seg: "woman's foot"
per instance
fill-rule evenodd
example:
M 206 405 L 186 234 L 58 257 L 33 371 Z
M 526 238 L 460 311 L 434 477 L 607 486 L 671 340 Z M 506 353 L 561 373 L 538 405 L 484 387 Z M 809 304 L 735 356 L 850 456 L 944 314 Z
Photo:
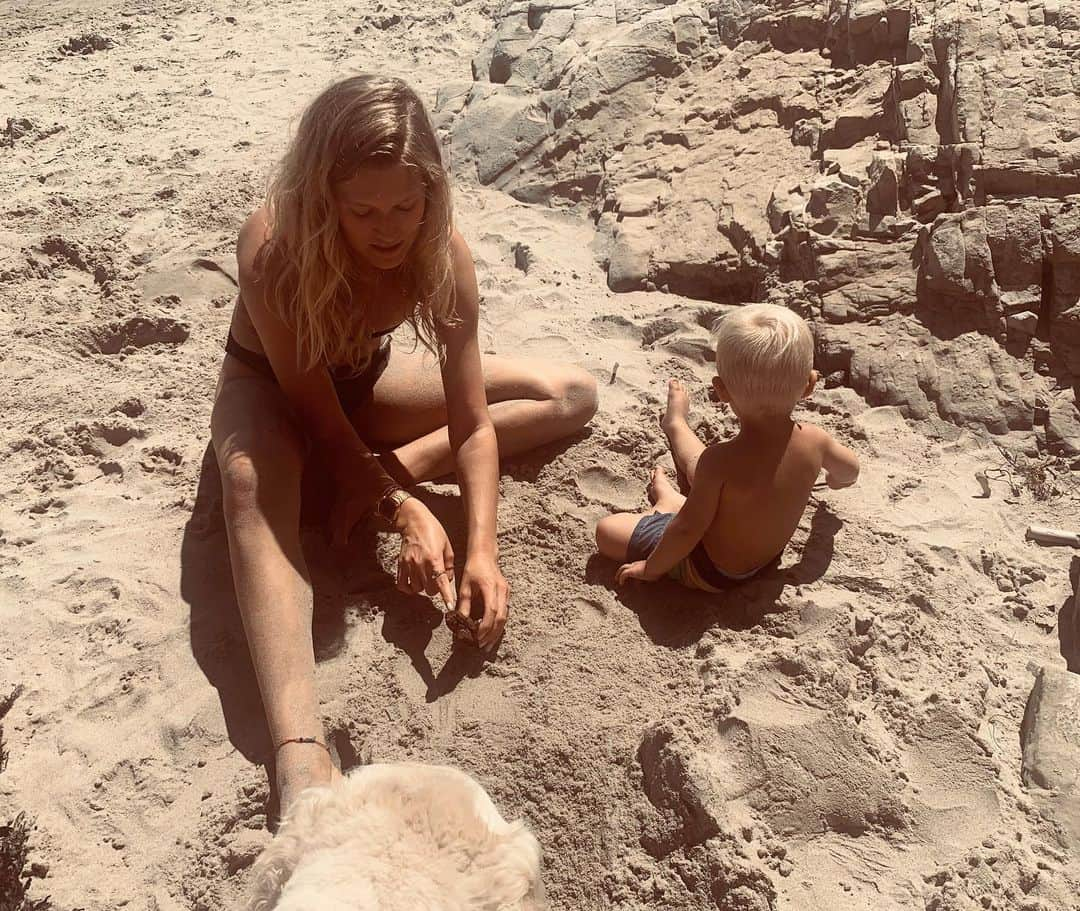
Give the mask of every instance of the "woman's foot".
M 647 494 L 650 501 L 659 512 L 677 512 L 686 498 L 674 488 L 663 468 L 655 467 L 647 487 Z
M 660 421 L 661 426 L 666 435 L 670 437 L 673 430 L 679 427 L 686 426 L 688 422 L 690 400 L 688 391 L 680 380 L 673 379 L 669 381 L 667 407 Z
M 279 813 L 283 817 L 303 790 L 309 787 L 327 785 L 341 778 L 341 774 L 331 759 L 329 752 L 321 744 L 301 743 L 287 743 L 279 748 L 276 759 L 276 784 L 280 808 Z

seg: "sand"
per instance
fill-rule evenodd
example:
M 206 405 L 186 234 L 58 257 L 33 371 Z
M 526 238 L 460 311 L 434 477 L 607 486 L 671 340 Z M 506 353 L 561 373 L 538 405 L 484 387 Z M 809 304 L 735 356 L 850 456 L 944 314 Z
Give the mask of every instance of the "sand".
M 315 527 L 306 531 L 316 588 L 319 695 L 341 761 L 406 760 L 453 764 L 478 777 L 507 818 L 523 816 L 544 845 L 546 885 L 553 909 L 1073 909 L 1080 881 L 1073 845 L 1022 779 L 1020 729 L 1035 664 L 1064 669 L 1057 617 L 1069 604 L 1068 551 L 1024 542 L 1028 523 L 1077 526 L 1080 504 L 1066 471 L 1053 494 L 996 479 L 983 499 L 973 473 L 1035 449 L 1031 430 L 1001 433 L 920 420 L 841 385 L 819 389 L 798 415 L 826 427 L 858 451 L 864 472 L 856 488 L 816 493 L 779 573 L 715 599 L 665 583 L 614 592 L 612 565 L 593 555 L 592 524 L 613 509 L 644 508 L 648 469 L 667 458 L 656 418 L 669 375 L 694 386 L 693 421 L 711 438 L 733 433 L 734 421 L 706 400 L 708 324 L 723 306 L 656 290 L 610 291 L 593 222 L 577 208 L 517 200 L 455 163 L 457 220 L 475 255 L 483 298 L 482 349 L 581 363 L 600 382 L 601 409 L 586 434 L 503 466 L 500 559 L 513 590 L 511 624 L 495 662 L 456 651 L 436 609 L 393 588 L 394 541 L 371 530 L 336 564 Z M 168 3 L 15 2 L 0 12 L 0 114 L 10 118 L 0 168 L 0 685 L 24 687 L 3 723 L 10 764 L 0 777 L 0 818 L 22 810 L 36 818 L 30 858 L 48 866 L 29 892 L 69 911 L 218 909 L 239 897 L 252 860 L 266 843 L 266 732 L 233 596 L 207 421 L 235 289 L 234 240 L 307 97 L 332 79 L 366 68 L 406 76 L 432 105 L 443 83 L 470 83 L 472 57 L 489 37 L 495 5 L 477 0 L 370 7 L 290 0 Z M 434 484 L 422 495 L 460 541 L 461 513 L 453 484 Z

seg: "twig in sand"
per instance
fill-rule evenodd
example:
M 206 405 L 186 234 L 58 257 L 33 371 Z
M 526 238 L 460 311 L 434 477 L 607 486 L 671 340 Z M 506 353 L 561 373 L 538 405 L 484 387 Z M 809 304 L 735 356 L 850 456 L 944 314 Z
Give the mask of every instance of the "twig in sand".
M 612 369 L 611 375 L 609 381 L 609 385 L 613 385 L 615 383 L 618 370 L 620 366 L 620 362 L 615 362 Z

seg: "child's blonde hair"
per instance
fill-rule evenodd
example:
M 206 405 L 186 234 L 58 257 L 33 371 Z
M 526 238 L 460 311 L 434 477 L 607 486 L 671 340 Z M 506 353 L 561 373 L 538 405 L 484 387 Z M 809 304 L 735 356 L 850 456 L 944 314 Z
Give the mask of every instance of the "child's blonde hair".
M 741 307 L 724 316 L 717 325 L 716 346 L 717 371 L 734 404 L 747 415 L 764 416 L 788 415 L 804 393 L 813 368 L 814 340 L 807 323 L 790 309 L 770 304 L 753 304 Z
M 455 299 L 451 253 L 452 215 L 450 192 L 439 144 L 423 104 L 413 90 L 401 79 L 362 73 L 329 86 L 309 105 L 270 185 L 267 198 L 271 234 L 259 255 L 258 265 L 266 283 L 268 304 L 297 334 L 300 364 L 305 370 L 324 362 L 362 367 L 369 353 L 371 329 L 364 301 L 354 301 L 348 280 L 354 259 L 340 231 L 334 189 L 366 165 L 403 164 L 418 169 L 425 186 L 426 205 L 419 233 L 398 272 L 418 305 L 407 318 L 422 343 L 433 352 L 439 350 L 437 327 L 455 321 Z

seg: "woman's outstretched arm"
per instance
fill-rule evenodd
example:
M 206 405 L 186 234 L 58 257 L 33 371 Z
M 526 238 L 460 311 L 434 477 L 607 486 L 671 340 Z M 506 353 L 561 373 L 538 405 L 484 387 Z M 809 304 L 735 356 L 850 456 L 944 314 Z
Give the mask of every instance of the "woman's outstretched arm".
M 497 437 L 488 410 L 477 332 L 479 312 L 479 293 L 471 254 L 463 238 L 456 231 L 452 240 L 458 323 L 441 331 L 445 354 L 442 370 L 450 443 L 455 459 L 467 517 L 468 539 L 466 560 L 459 590 L 458 611 L 468 617 L 473 611 L 480 620 L 479 635 L 481 647 L 489 648 L 498 642 L 506 622 L 509 591 L 507 582 L 498 567 L 496 534 L 499 473 Z

